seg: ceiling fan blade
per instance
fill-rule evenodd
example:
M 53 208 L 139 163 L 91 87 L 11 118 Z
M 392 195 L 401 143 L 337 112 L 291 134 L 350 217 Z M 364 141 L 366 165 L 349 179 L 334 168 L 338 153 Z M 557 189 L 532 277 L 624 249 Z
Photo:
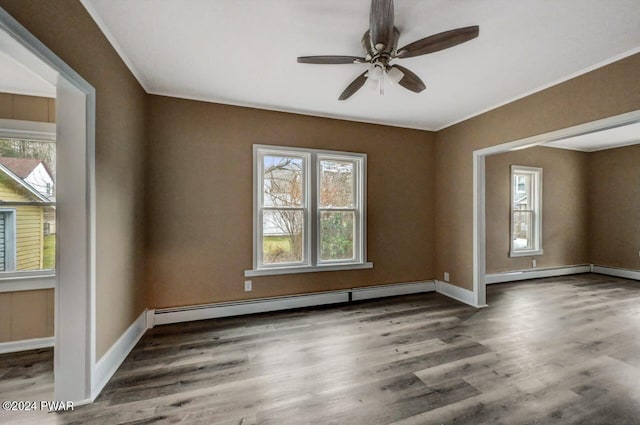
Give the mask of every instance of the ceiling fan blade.
M 318 64 L 342 64 L 363 63 L 367 61 L 361 57 L 349 56 L 326 55 L 324 56 L 311 56 L 297 57 L 297 63 Z
M 397 50 L 396 58 L 404 58 L 418 56 L 446 49 L 476 38 L 479 34 L 479 26 L 470 26 L 452 30 L 429 36 L 409 44 Z
M 398 82 L 398 84 L 409 90 L 414 92 L 419 93 L 426 89 L 426 86 L 422 80 L 414 73 L 406 68 L 399 65 L 392 65 L 392 68 L 396 68 L 404 74 L 402 78 Z
M 394 9 L 393 0 L 372 0 L 371 4 L 370 19 L 370 27 L 371 47 L 381 44 L 385 46 L 377 50 L 382 50 L 389 45 L 392 41 L 394 26 Z
M 365 71 L 352 82 L 347 87 L 342 93 L 339 98 L 339 100 L 345 100 L 350 97 L 364 85 L 367 79 L 366 75 L 368 71 Z

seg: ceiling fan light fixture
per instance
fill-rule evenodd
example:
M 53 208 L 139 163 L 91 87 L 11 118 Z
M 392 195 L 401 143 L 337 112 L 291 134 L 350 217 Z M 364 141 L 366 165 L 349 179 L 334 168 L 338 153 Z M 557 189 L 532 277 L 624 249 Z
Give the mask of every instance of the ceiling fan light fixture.
M 388 76 L 390 81 L 396 84 L 398 84 L 403 77 L 404 77 L 404 73 L 398 69 L 394 67 L 391 67 L 387 72 L 387 76 Z
M 376 80 L 380 80 L 383 76 L 383 70 L 380 66 L 375 64 L 371 64 L 367 75 L 369 79 Z
M 337 100 L 346 100 L 365 85 L 372 87 L 377 86 L 379 93 L 383 95 L 386 78 L 408 90 L 415 93 L 420 93 L 425 90 L 426 86 L 419 76 L 407 68 L 396 64 L 390 65 L 391 60 L 420 56 L 450 48 L 478 37 L 479 33 L 479 25 L 458 28 L 425 37 L 400 48 L 396 46 L 401 33 L 394 25 L 394 0 L 371 0 L 369 27 L 361 38 L 361 42 L 366 57 L 337 55 L 313 56 L 298 57 L 298 62 L 303 63 L 326 64 L 332 65 L 353 63 L 360 64 L 369 63 L 369 67 L 346 87 Z
M 379 90 L 379 84 L 378 80 L 373 79 L 368 77 L 365 84 L 368 90 L 376 92 Z

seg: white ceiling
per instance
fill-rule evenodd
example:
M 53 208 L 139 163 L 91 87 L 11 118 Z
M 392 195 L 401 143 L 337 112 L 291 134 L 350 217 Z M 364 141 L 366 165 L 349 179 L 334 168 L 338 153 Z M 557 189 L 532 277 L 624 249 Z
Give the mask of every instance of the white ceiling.
M 546 144 L 546 146 L 567 149 L 591 152 L 640 143 L 640 123 L 635 123 L 627 125 L 593 132 L 578 136 L 562 139 L 561 140 Z
M 632 54 L 640 51 L 640 0 L 481 0 L 395 0 L 395 22 L 401 33 L 399 46 L 442 31 L 475 24 L 480 26 L 480 38 L 444 51 L 398 61 L 420 76 L 428 86 L 426 91 L 416 95 L 398 86 L 388 87 L 383 98 L 365 88 L 345 102 L 336 100 L 344 88 L 365 69 L 365 65 L 313 65 L 296 63 L 296 56 L 325 54 L 363 55 L 360 40 L 368 25 L 370 0 L 81 0 L 144 87 L 149 93 L 414 128 L 437 130 Z
M 0 93 L 6 93 L 55 98 L 56 94 L 56 88 L 41 78 L 6 54 L 0 52 Z

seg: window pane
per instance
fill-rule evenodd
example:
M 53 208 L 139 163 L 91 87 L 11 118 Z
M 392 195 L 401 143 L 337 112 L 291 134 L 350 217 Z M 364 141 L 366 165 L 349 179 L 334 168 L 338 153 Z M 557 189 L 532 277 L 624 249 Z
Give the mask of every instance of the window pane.
M 513 200 L 513 208 L 517 210 L 520 209 L 530 209 L 531 195 L 531 174 L 520 174 L 518 175 L 514 175 Z
M 320 160 L 320 190 L 319 203 L 321 208 L 341 207 L 348 208 L 354 207 L 354 175 L 355 163 L 350 161 L 328 160 Z
M 301 207 L 303 204 L 303 159 L 298 157 L 276 156 L 268 155 L 264 157 L 263 167 L 264 171 L 263 182 L 264 206 L 271 207 Z
M 55 158 L 56 152 L 55 143 L 49 142 L 18 139 L 0 139 L 0 201 L 2 205 L 0 209 L 0 271 L 8 272 L 32 270 L 55 269 L 56 230 L 55 209 Z
M 515 250 L 524 249 L 532 249 L 532 240 L 531 236 L 532 226 L 532 211 L 514 211 L 513 224 L 513 246 Z
M 320 211 L 320 239 L 321 244 L 320 251 L 321 261 L 337 260 L 348 260 L 354 258 L 354 221 L 355 213 L 351 211 Z
M 264 212 L 263 219 L 263 264 L 294 263 L 303 261 L 303 242 L 304 214 L 302 210 L 272 210 Z

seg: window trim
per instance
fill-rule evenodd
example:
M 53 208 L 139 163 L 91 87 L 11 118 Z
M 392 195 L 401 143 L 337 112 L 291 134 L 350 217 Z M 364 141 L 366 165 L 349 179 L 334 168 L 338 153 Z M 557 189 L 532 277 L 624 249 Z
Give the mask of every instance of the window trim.
M 542 211 L 543 169 L 538 167 L 511 165 L 510 180 L 509 186 L 510 194 L 510 221 L 509 242 L 510 246 L 509 257 L 513 257 L 536 256 L 543 255 L 542 242 Z M 533 229 L 532 228 L 533 248 L 523 249 L 516 249 L 514 246 L 513 232 L 514 228 L 514 178 L 515 174 L 527 174 L 531 175 L 531 195 L 533 218 L 532 223 Z
M 253 144 L 253 151 L 253 268 L 244 272 L 245 277 L 343 270 L 364 269 L 372 268 L 373 264 L 367 261 L 366 240 L 366 173 L 367 155 L 362 153 L 269 145 Z M 264 266 L 262 262 L 262 251 L 261 247 L 262 225 L 261 214 L 263 191 L 261 186 L 263 169 L 263 156 L 272 154 L 295 155 L 308 158 L 305 163 L 304 178 L 305 216 L 306 224 L 303 232 L 304 244 L 303 263 L 296 263 L 280 264 Z M 354 184 L 355 188 L 356 222 L 357 226 L 354 251 L 354 260 L 348 261 L 335 260 L 331 261 L 319 261 L 320 246 L 319 223 L 320 217 L 318 203 L 319 183 L 319 160 L 325 158 L 355 161 L 357 169 Z
M 6 214 L 5 225 L 5 271 L 0 272 L 0 277 L 4 277 L 16 273 L 17 253 L 16 211 L 16 208 L 0 208 L 0 214 Z M 8 246 L 10 250 L 6 250 Z

